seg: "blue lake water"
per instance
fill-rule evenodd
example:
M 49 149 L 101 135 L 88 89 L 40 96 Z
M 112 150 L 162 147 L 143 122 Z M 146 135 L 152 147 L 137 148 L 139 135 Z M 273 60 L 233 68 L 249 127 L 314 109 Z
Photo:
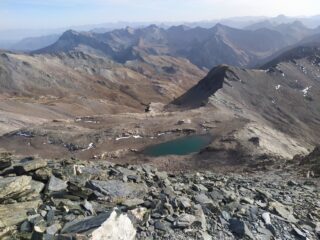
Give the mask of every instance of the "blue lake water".
M 191 136 L 188 136 L 170 141 L 150 146 L 146 148 L 143 152 L 146 156 L 156 157 L 172 155 L 189 155 L 189 154 L 198 152 L 210 144 L 212 140 L 212 137 L 208 135 L 195 135 Z

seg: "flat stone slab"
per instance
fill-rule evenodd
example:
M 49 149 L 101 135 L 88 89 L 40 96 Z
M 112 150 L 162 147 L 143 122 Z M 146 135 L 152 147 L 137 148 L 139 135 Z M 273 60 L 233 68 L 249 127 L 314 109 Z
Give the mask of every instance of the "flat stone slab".
M 64 181 L 52 175 L 50 178 L 48 185 L 48 191 L 53 192 L 61 191 L 66 190 L 68 186 L 66 181 Z
M 38 159 L 36 160 L 31 160 L 24 162 L 21 163 L 15 166 L 14 167 L 14 171 L 18 174 L 20 175 L 25 173 L 28 172 L 34 171 L 38 169 L 43 168 L 47 166 L 47 162 L 44 160 Z
M 27 202 L 23 202 L 12 204 L 0 204 L 0 228 L 3 228 L 13 226 L 18 224 L 24 221 L 28 218 L 27 213 L 29 210 L 33 209 L 37 209 L 42 202 L 41 200 L 35 200 L 33 201 Z
M 94 217 L 88 217 L 84 219 L 80 220 L 76 220 L 68 223 L 66 224 L 65 225 L 61 231 L 61 233 L 81 233 L 89 230 L 92 229 L 100 227 L 109 217 L 111 213 L 110 212 L 106 212 Z
M 20 194 L 31 189 L 31 182 L 32 178 L 28 176 L 20 176 L 18 177 L 14 177 L 0 178 L 0 202 L 7 199 L 11 198 L 16 199 L 14 198 L 22 195 Z
M 96 190 L 105 195 L 110 197 L 112 199 L 117 199 L 122 198 L 126 199 L 130 198 L 132 199 L 134 198 L 143 199 L 147 192 L 147 188 L 144 184 L 126 183 L 118 180 L 100 181 L 92 180 L 87 183 L 87 187 Z

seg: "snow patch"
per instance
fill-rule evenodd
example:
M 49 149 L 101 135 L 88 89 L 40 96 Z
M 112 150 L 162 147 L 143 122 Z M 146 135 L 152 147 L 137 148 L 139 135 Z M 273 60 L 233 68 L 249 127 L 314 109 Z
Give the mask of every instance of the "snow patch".
M 123 139 L 127 139 L 131 137 L 129 136 L 125 136 L 123 137 L 119 137 L 114 140 L 118 141 Z
M 278 85 L 274 87 L 276 88 L 274 89 L 279 90 L 281 87 L 281 85 Z
M 142 136 L 138 135 L 135 135 L 131 136 L 125 136 L 119 137 L 114 140 L 118 141 L 124 139 L 134 138 L 135 139 L 139 139 L 144 138 Z
M 135 139 L 139 139 L 143 137 L 139 135 L 133 135 L 132 137 Z
M 306 88 L 302 90 L 304 97 L 306 97 L 307 96 L 309 91 L 312 87 L 313 86 L 308 86 L 310 87 L 306 87 Z

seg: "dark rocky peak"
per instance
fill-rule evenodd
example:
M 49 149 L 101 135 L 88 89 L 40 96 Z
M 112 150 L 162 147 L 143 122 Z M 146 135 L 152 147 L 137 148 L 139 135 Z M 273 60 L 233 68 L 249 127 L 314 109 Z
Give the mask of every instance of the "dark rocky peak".
M 72 30 L 68 30 L 66 31 L 61 35 L 60 40 L 66 40 L 78 37 L 79 35 L 80 37 L 80 33 L 76 31 Z
M 64 32 L 58 40 L 59 43 L 59 41 L 66 42 L 76 42 L 81 43 L 79 42 L 87 41 L 96 40 L 96 35 L 98 35 L 93 33 L 87 32 L 78 32 L 73 30 L 69 30 L 65 32 Z
M 219 89 L 223 88 L 223 85 L 226 84 L 230 85 L 230 81 L 239 81 L 239 78 L 236 73 L 236 68 L 226 65 L 219 65 L 211 70 L 205 78 L 198 82 L 198 84 L 196 85 L 179 98 L 172 102 L 174 105 L 178 105 L 183 106 L 194 108 L 194 107 L 198 107 L 207 102 L 209 97 L 215 94 Z

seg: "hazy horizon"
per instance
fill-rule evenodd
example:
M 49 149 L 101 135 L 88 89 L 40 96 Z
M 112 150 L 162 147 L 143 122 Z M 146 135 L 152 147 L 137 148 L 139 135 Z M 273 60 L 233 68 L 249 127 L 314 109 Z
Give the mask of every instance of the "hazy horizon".
M 81 0 L 67 0 L 69 1 L 57 0 L 46 1 L 40 0 L 5 0 L 0 2 L 0 14 L 4 20 L 0 21 L 0 30 L 33 29 L 46 29 L 65 28 L 74 26 L 91 25 L 107 23 L 128 22 L 189 22 L 206 21 L 222 19 L 234 17 L 255 16 L 275 17 L 282 14 L 288 16 L 313 16 L 320 13 L 320 3 L 315 0 L 295 1 L 281 0 L 263 0 L 259 2 L 250 0 L 229 0 L 225 1 L 219 0 L 156 0 L 152 1 L 144 0 L 93 0 L 89 1 Z

